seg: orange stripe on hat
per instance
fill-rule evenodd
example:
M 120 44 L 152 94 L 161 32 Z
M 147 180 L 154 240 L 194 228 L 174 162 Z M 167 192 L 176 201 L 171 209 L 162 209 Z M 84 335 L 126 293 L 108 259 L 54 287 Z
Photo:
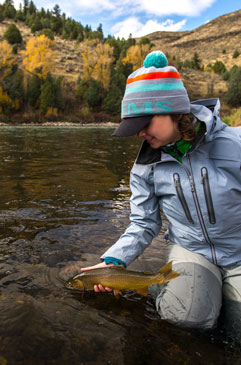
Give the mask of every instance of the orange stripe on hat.
M 142 80 L 153 79 L 170 78 L 172 78 L 181 79 L 181 78 L 178 72 L 170 71 L 166 72 L 158 72 L 148 73 L 140 75 L 139 75 L 133 78 L 128 78 L 127 80 L 127 84 L 133 83 L 133 82 Z

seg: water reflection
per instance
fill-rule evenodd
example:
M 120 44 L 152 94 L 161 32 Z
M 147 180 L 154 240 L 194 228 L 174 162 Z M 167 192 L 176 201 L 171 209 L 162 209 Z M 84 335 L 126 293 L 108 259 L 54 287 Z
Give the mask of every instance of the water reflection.
M 119 139 L 111 137 L 111 128 L 4 127 L 0 128 L 0 166 L 1 170 L 0 235 L 0 365 L 5 359 L 10 364 L 132 364 L 173 364 L 222 364 L 238 362 L 240 354 L 238 347 L 224 346 L 222 332 L 205 335 L 176 328 L 159 320 L 149 299 L 128 291 L 119 301 L 111 294 L 86 293 L 82 295 L 72 295 L 65 290 L 63 284 L 67 274 L 63 269 L 68 265 L 76 263 L 82 267 L 98 262 L 100 254 L 119 237 L 128 223 L 129 205 L 129 171 L 135 159 L 140 143 L 136 138 Z M 156 270 L 163 264 L 165 246 L 161 235 L 131 267 L 138 270 Z M 168 223 L 164 220 L 163 232 Z

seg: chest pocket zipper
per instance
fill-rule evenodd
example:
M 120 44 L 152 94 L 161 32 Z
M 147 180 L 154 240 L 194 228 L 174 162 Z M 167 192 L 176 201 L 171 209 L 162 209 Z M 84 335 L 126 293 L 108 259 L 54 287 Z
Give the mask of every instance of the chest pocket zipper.
M 209 184 L 208 171 L 206 167 L 202 167 L 201 170 L 201 174 L 204 193 L 206 203 L 208 212 L 209 220 L 209 221 L 211 224 L 215 224 L 216 223 L 216 219 L 213 204 L 211 194 L 210 186 Z
M 180 181 L 180 176 L 178 173 L 174 173 L 173 176 L 175 186 L 177 194 L 178 197 L 180 201 L 186 216 L 186 217 L 191 224 L 194 224 L 194 222 L 191 216 L 190 211 L 187 204 Z

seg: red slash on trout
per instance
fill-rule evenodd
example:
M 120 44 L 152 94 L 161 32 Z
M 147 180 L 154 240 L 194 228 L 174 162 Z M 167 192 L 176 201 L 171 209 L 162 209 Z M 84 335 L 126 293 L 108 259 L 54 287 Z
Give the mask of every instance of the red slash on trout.
M 74 289 L 82 291 L 89 290 L 93 290 L 94 285 L 100 284 L 104 287 L 108 287 L 113 289 L 115 295 L 119 294 L 121 290 L 135 290 L 143 295 L 147 295 L 148 290 L 148 286 L 155 284 L 161 284 L 166 283 L 175 278 L 179 276 L 179 274 L 172 270 L 172 262 L 169 262 L 156 273 L 144 272 L 131 271 L 126 269 L 121 265 L 110 266 L 103 268 L 94 269 L 83 272 L 77 275 L 70 279 L 66 283 L 66 288 L 70 289 Z

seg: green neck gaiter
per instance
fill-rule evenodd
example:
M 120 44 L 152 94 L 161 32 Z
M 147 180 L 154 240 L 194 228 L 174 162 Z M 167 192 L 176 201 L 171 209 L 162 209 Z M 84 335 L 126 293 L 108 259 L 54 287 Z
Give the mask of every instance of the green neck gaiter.
M 164 152 L 168 153 L 169 154 L 180 162 L 182 163 L 182 157 L 187 153 L 191 146 L 191 143 L 187 141 L 183 140 L 180 140 L 171 146 L 163 148 Z M 199 123 L 196 128 L 196 131 L 199 132 L 201 125 L 201 123 Z

